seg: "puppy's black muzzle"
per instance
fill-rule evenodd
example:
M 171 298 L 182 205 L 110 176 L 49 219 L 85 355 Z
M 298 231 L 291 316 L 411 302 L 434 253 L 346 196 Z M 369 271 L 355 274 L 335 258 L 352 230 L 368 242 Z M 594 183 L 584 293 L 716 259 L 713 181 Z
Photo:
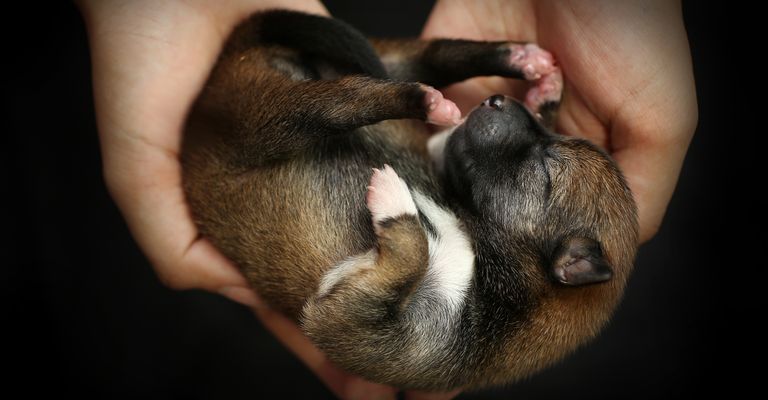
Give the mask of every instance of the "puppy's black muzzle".
M 472 146 L 478 150 L 483 149 L 497 148 L 501 146 L 505 148 L 524 146 L 546 136 L 546 131 L 532 114 L 519 102 L 509 97 L 501 95 L 494 95 L 483 101 L 480 106 L 471 112 L 467 119 L 465 128 L 467 137 Z
M 505 101 L 506 101 L 505 96 L 496 94 L 490 97 L 481 103 L 481 106 L 490 107 L 499 111 L 503 110 Z

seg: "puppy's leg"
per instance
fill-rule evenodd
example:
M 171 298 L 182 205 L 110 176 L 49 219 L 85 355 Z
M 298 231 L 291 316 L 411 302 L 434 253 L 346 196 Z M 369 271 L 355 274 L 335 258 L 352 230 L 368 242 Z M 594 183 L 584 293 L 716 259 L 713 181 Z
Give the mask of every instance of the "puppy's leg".
M 526 95 L 525 103 L 531 111 L 541 116 L 545 124 L 552 122 L 561 96 L 562 88 L 562 75 L 551 54 L 533 44 L 506 42 L 482 42 L 462 40 L 441 39 L 429 41 L 406 39 L 393 40 L 373 40 L 373 45 L 379 54 L 388 73 L 393 79 L 405 81 L 418 81 L 437 87 L 444 86 L 478 76 L 500 76 L 527 80 L 535 83 Z
M 326 275 L 322 282 L 318 291 L 318 298 L 325 300 L 331 295 L 337 295 L 345 284 L 370 293 L 377 293 L 397 303 L 405 302 L 413 287 L 419 283 L 426 269 L 428 260 L 428 246 L 426 236 L 418 220 L 418 212 L 408 187 L 390 166 L 386 165 L 382 170 L 375 169 L 370 181 L 366 201 L 377 238 L 377 248 L 373 251 L 344 262 Z
M 294 81 L 278 74 L 267 75 L 262 71 L 253 72 L 251 68 L 240 72 L 238 81 L 224 81 L 227 87 L 219 91 L 228 94 L 217 108 L 225 114 L 232 125 L 230 139 L 243 162 L 250 166 L 276 159 L 288 157 L 311 146 L 320 139 L 331 135 L 347 133 L 363 126 L 390 119 L 414 118 L 440 125 L 457 124 L 460 118 L 460 112 L 454 103 L 444 98 L 439 91 L 423 84 L 408 82 L 395 82 L 358 76 L 350 76 L 335 80 Z M 247 79 L 248 73 L 253 75 L 251 79 Z
M 375 170 L 368 189 L 367 202 L 377 237 L 376 249 L 342 263 L 325 274 L 316 296 L 304 307 L 302 321 L 305 332 L 336 362 L 354 372 L 392 382 L 402 381 L 403 376 L 413 379 L 418 376 L 407 370 L 408 365 L 420 363 L 411 357 L 406 311 L 415 290 L 423 281 L 429 262 L 428 240 L 417 216 L 417 209 L 408 187 L 388 165 L 381 170 Z

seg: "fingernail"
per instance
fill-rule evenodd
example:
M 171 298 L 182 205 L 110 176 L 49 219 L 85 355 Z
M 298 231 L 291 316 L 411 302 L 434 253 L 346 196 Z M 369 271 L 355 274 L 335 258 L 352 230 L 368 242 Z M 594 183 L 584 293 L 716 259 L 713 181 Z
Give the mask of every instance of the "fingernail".
M 228 287 L 224 287 L 219 290 L 219 294 L 220 294 L 234 301 L 245 305 L 254 308 L 260 305 L 258 300 L 255 294 L 251 289 L 245 287 L 233 286 Z

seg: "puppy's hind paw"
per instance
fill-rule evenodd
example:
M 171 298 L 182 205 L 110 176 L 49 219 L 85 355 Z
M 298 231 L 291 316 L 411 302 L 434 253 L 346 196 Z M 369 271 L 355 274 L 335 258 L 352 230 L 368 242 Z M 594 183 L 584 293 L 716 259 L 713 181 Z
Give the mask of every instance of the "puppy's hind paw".
M 367 206 L 371 213 L 375 230 L 379 232 L 382 222 L 404 215 L 417 215 L 417 209 L 407 185 L 389 165 L 385 165 L 383 169 L 373 169 L 374 172 L 371 178 L 366 198 Z
M 424 92 L 424 106 L 426 110 L 426 119 L 428 123 L 443 126 L 450 126 L 457 125 L 460 121 L 461 117 L 461 113 L 455 103 L 450 100 L 444 98 L 440 91 L 430 86 L 422 85 Z

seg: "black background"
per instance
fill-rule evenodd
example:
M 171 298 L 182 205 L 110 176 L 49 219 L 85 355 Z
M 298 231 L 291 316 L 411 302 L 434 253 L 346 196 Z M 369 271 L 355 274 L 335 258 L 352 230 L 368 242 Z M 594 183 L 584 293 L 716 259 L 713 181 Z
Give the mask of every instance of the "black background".
M 163 287 L 134 243 L 103 184 L 93 110 L 87 37 L 77 8 L 68 1 L 7 11 L 3 31 L 6 128 L 0 148 L 3 207 L 3 246 L 8 246 L 0 271 L 3 347 L 2 360 L 11 370 L 3 375 L 11 389 L 21 389 L 29 396 L 45 393 L 101 398 L 216 398 L 239 399 L 268 398 L 332 398 L 331 394 L 242 307 L 216 295 L 195 291 L 175 292 Z M 716 228 L 725 218 L 719 198 L 724 177 L 722 136 L 730 130 L 722 103 L 729 77 L 721 73 L 731 61 L 725 56 L 732 48 L 724 31 L 720 9 L 706 9 L 702 2 L 688 2 L 685 14 L 694 63 L 700 111 L 699 127 L 694 138 L 664 224 L 658 235 L 642 248 L 624 300 L 615 317 L 598 339 L 555 367 L 508 388 L 462 395 L 461 399 L 506 398 L 540 399 L 677 398 L 701 388 L 711 393 L 722 390 L 728 369 L 717 359 L 728 309 L 721 300 L 735 283 L 710 266 L 718 244 Z M 371 2 L 328 1 L 329 11 L 371 35 L 417 36 L 430 8 L 430 2 L 389 1 Z

